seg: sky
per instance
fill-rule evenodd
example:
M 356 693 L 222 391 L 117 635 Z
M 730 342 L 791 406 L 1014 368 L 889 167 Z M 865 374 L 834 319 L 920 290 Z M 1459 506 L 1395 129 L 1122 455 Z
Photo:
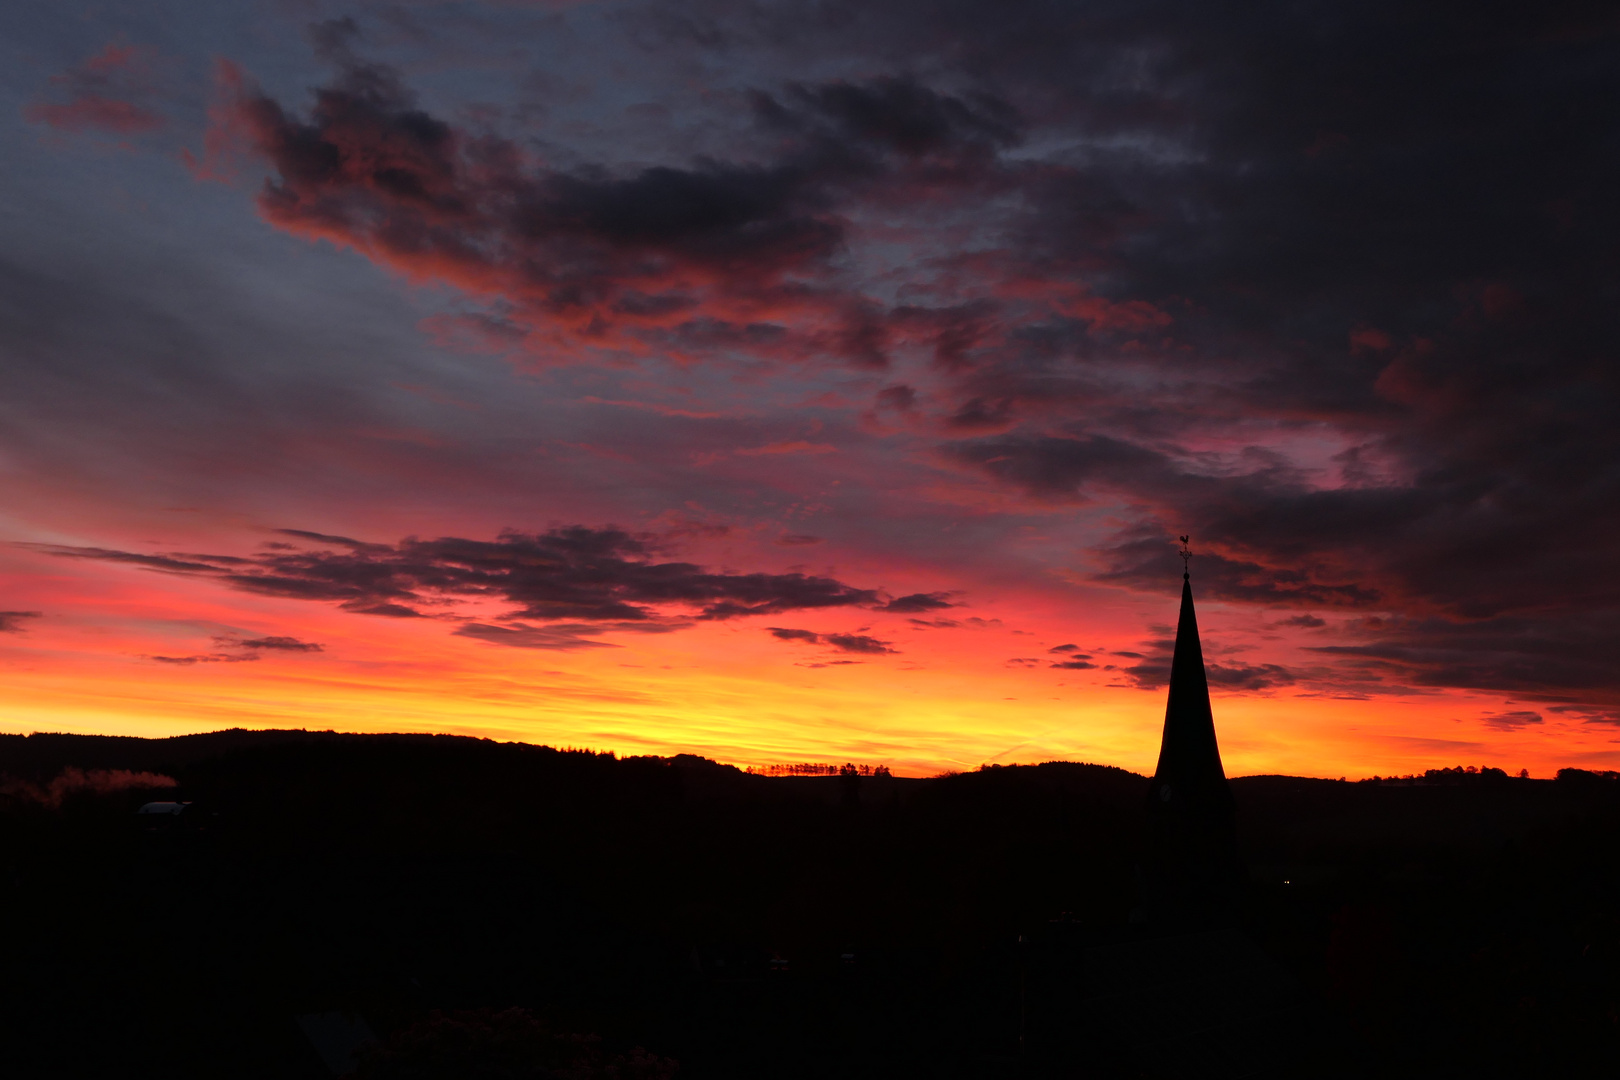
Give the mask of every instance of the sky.
M 1620 20 L 1603 4 L 915 2 L 160 2 L 48 5 L 9 1 L 0 19 L 0 729 L 164 736 L 230 727 L 449 732 L 639 754 L 697 753 L 740 765 L 855 760 L 911 775 L 1062 758 L 1151 770 L 1157 752 L 1186 533 L 1222 751 L 1228 774 L 1395 775 L 1444 766 L 1620 768 L 1620 377 Z

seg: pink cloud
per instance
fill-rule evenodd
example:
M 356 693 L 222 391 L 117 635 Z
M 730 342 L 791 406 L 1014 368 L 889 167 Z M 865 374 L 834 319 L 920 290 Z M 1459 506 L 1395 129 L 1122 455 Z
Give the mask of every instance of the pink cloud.
M 753 456 L 799 454 L 821 455 L 837 452 L 837 448 L 829 444 L 813 443 L 803 440 L 794 440 L 774 443 L 759 447 L 738 449 L 736 453 L 741 456 Z
M 129 136 L 153 131 L 165 125 L 165 118 L 142 101 L 153 94 L 151 72 L 157 53 L 148 47 L 110 43 L 100 52 L 61 75 L 53 76 L 50 83 L 68 96 L 66 101 L 37 101 L 25 106 L 23 113 L 28 120 L 61 131 L 78 133 L 95 132 Z

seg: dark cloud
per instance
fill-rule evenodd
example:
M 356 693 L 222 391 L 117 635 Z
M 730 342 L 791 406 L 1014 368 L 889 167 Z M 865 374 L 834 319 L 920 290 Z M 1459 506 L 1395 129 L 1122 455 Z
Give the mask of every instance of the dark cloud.
M 774 627 L 768 627 L 769 632 L 779 640 L 824 645 L 831 647 L 841 652 L 874 655 L 895 654 L 899 651 L 890 647 L 891 643 L 867 635 L 852 633 L 822 634 L 802 629 Z
M 305 530 L 287 529 L 275 529 L 276 533 L 304 540 L 330 545 L 335 545 L 353 548 L 357 550 L 382 547 L 339 535 L 318 533 Z M 287 550 L 289 545 L 273 543 L 266 543 L 266 548 Z
M 1396 635 L 1374 643 L 1323 647 L 1336 655 L 1367 658 L 1362 675 L 1380 671 L 1411 685 L 1471 687 L 1557 693 L 1586 689 L 1600 705 L 1620 699 L 1620 679 L 1597 677 L 1592 644 L 1572 632 L 1581 623 L 1612 635 L 1620 598 L 1608 583 L 1581 570 L 1593 534 L 1556 525 L 1569 510 L 1546 505 L 1545 492 L 1559 481 L 1524 477 L 1518 492 L 1502 488 L 1516 465 L 1497 467 L 1464 485 L 1443 480 L 1401 487 L 1309 489 L 1298 478 L 1279 471 L 1226 478 L 1195 475 L 1160 451 L 1124 451 L 1113 440 L 1051 436 L 1005 436 L 968 445 L 974 463 L 1042 497 L 1112 494 L 1156 504 L 1154 515 L 1104 549 L 1099 581 L 1170 591 L 1181 570 L 1164 516 L 1184 529 L 1192 522 L 1206 529 L 1192 565 L 1198 595 L 1238 603 L 1409 612 Z M 1507 628 L 1491 661 L 1458 652 L 1449 642 L 1458 635 L 1494 638 L 1489 628 Z M 1307 629 L 1326 625 L 1316 615 L 1299 615 L 1283 624 Z M 1275 674 L 1243 675 L 1238 683 L 1277 682 Z M 1620 488 L 1620 476 L 1600 480 L 1588 472 L 1590 482 Z M 1620 649 L 1620 637 L 1603 637 L 1600 650 Z M 1587 507 L 1594 521 L 1603 521 L 1610 508 Z M 1157 681 L 1156 663 L 1137 674 Z M 1522 518 L 1503 512 L 1508 503 L 1524 513 Z M 1457 461 L 1457 471 L 1476 466 Z
M 217 643 L 245 649 L 296 652 L 316 652 L 323 651 L 323 647 L 318 643 L 306 642 L 290 636 L 269 636 L 262 638 L 224 638 L 216 639 Z
M 978 467 L 1036 496 L 1053 499 L 1083 499 L 1088 488 L 1147 490 L 1174 489 L 1182 480 L 1166 454 L 1106 435 L 1077 434 L 1073 436 L 1019 435 L 946 445 L 946 453 L 961 462 Z M 976 414 L 993 427 L 1007 419 L 1003 414 L 991 416 L 980 411 Z M 982 411 L 983 403 L 976 398 L 963 407 Z
M 1145 690 L 1156 690 L 1168 685 L 1172 657 L 1166 653 L 1144 658 L 1141 662 L 1120 669 L 1121 673 L 1126 677 L 1135 688 Z
M 1054 654 L 1059 658 L 1048 665 L 1052 668 L 1078 670 L 1084 670 L 1096 668 L 1097 664 L 1091 663 L 1092 655 L 1078 651 L 1079 647 L 1071 643 L 1066 643 L 1048 649 L 1048 654 Z
M 920 613 L 958 606 L 946 599 L 952 594 L 941 592 L 911 594 L 897 598 L 882 606 L 879 610 L 891 613 L 909 614 Z
M 914 388 L 903 384 L 899 384 L 886 387 L 879 391 L 876 398 L 876 407 L 880 410 L 887 410 L 899 413 L 910 413 L 916 405 L 917 394 Z
M 373 544 L 347 552 L 314 551 L 270 554 L 257 558 L 258 572 L 229 572 L 224 579 L 245 590 L 302 598 L 333 600 L 354 611 L 385 603 L 422 604 L 453 597 L 491 597 L 513 604 L 512 618 L 637 622 L 659 617 L 654 609 L 667 604 L 698 609 L 698 618 L 717 619 L 815 608 L 872 604 L 877 595 L 830 579 L 801 574 L 716 574 L 689 563 L 655 561 L 652 541 L 617 530 L 568 527 L 541 534 L 503 533 L 495 542 L 447 538 L 429 541 L 407 540 L 391 548 Z
M 1250 559 L 1231 557 L 1205 550 L 1196 554 L 1196 587 L 1200 596 L 1254 604 L 1303 604 L 1357 608 L 1371 607 L 1386 598 L 1377 590 L 1318 560 L 1293 567 L 1269 565 Z M 1105 550 L 1106 568 L 1094 576 L 1101 581 L 1167 591 L 1178 587 L 1183 565 L 1166 533 L 1149 534 L 1126 537 Z
M 503 624 L 469 622 L 451 632 L 455 635 L 510 647 L 533 649 L 568 651 L 589 648 L 610 648 L 619 646 L 591 639 L 604 632 L 610 627 L 588 624 L 560 624 L 544 626 L 534 626 L 518 622 Z
M 309 653 L 325 651 L 320 644 L 305 641 L 289 636 L 269 636 L 261 638 L 246 638 L 236 635 L 220 635 L 213 638 L 216 648 L 223 650 L 237 650 L 178 656 L 153 655 L 147 658 L 156 662 L 182 666 L 200 664 L 245 662 L 258 661 L 264 653 L 285 654 Z
M 937 92 L 909 77 L 880 77 L 862 85 L 842 81 L 810 86 L 801 84 L 790 87 L 785 96 L 798 110 L 786 108 L 769 95 L 756 94 L 755 107 L 767 124 L 802 132 L 815 121 L 830 121 L 840 142 L 873 145 L 911 158 L 930 157 L 985 156 L 999 147 L 1015 146 L 1021 139 L 1021 122 L 1014 107 L 991 94 L 979 93 L 966 100 Z
M 871 636 L 858 634 L 823 634 L 823 642 L 842 652 L 869 654 L 893 654 L 899 651 L 889 647 L 892 643 L 879 640 Z
M 234 557 L 209 556 L 147 555 L 102 548 L 22 543 L 16 546 L 44 552 L 54 556 L 131 564 L 148 569 L 186 574 L 221 572 L 225 566 L 241 562 Z
M 1540 713 L 1528 710 L 1508 711 L 1482 716 L 1481 720 L 1489 726 L 1505 729 L 1513 729 L 1543 723 L 1543 718 Z
M 1309 614 L 1300 614 L 1279 621 L 1276 625 L 1292 627 L 1303 629 L 1317 629 L 1326 625 L 1326 621 L 1316 616 Z
M 395 618 L 420 618 L 427 617 L 424 613 L 402 604 L 391 602 L 370 604 L 346 604 L 345 609 L 355 613 Z
M 1614 664 L 1615 642 L 1620 640 L 1620 616 L 1611 611 L 1572 613 L 1556 623 L 1539 613 L 1474 620 L 1427 617 L 1366 620 L 1349 631 L 1361 640 L 1354 643 L 1313 646 L 1307 650 L 1384 679 L 1422 687 L 1454 687 L 1502 692 L 1549 704 L 1586 705 L 1613 712 L 1620 696 L 1615 690 Z
M 1212 689 L 1234 692 L 1251 692 L 1292 685 L 1297 681 L 1296 675 L 1285 667 L 1273 664 L 1252 665 L 1206 661 L 1205 668 L 1208 681 Z M 1138 689 L 1157 690 L 1168 684 L 1173 652 L 1173 641 L 1154 642 L 1155 649 L 1138 663 L 1120 670 Z
M 1031 0 L 989 13 L 966 6 L 896 5 L 859 17 L 861 53 L 898 66 L 926 57 L 993 89 L 1017 110 L 1026 145 L 1071 147 L 1012 177 L 1028 216 L 1002 220 L 1004 245 L 959 257 L 957 285 L 890 312 L 893 340 L 915 340 L 951 378 L 936 396 L 945 426 L 984 437 L 947 444 L 944 457 L 1038 500 L 1119 502 L 1145 526 L 1107 545 L 1102 580 L 1134 588 L 1174 589 L 1179 567 L 1165 538 L 1189 531 L 1201 542 L 1194 574 L 1202 594 L 1236 603 L 1395 611 L 1411 617 L 1389 662 L 1431 685 L 1555 685 L 1568 674 L 1598 701 L 1620 701 L 1620 674 L 1598 680 L 1571 628 L 1585 621 L 1611 634 L 1620 591 L 1597 572 L 1620 522 L 1620 382 L 1617 378 L 1620 218 L 1606 192 L 1620 180 L 1620 39 L 1613 19 L 1582 3 L 1484 10 L 1380 3 L 1306 8 L 1264 5 L 1242 15 L 1198 5 L 1084 5 L 1085 35 L 1063 31 L 1073 8 Z M 802 56 L 844 40 L 823 6 L 774 5 L 767 32 L 728 25 L 734 40 Z M 1459 619 L 1513 623 L 1512 663 L 1499 675 L 1448 652 Z M 1328 445 L 1325 457 L 1280 450 L 1294 438 Z
M 605 629 L 659 632 L 707 620 L 839 607 L 881 607 L 879 591 L 855 588 L 834 579 L 797 573 L 715 573 L 690 563 L 657 560 L 668 538 L 572 525 L 541 533 L 505 532 L 492 542 L 449 537 L 432 540 L 407 539 L 394 546 L 283 529 L 282 533 L 331 546 L 269 549 L 250 557 L 140 555 L 106 549 L 27 545 L 56 556 L 128 563 L 152 570 L 209 577 L 241 590 L 273 596 L 335 603 L 350 612 L 391 617 L 446 615 L 457 601 L 493 601 L 509 605 L 501 624 L 469 621 L 456 634 L 534 648 L 576 648 L 596 644 L 582 640 Z M 251 650 L 317 651 L 319 646 L 289 638 L 230 639 L 234 646 Z M 826 644 L 848 651 L 881 651 L 874 639 L 851 635 L 827 635 Z M 554 624 L 535 629 L 526 620 Z
M 648 332 L 694 326 L 701 315 L 723 331 L 743 324 L 720 313 L 723 304 L 790 300 L 784 275 L 823 276 L 843 237 L 838 217 L 825 212 L 818 164 L 793 157 L 766 166 L 704 160 L 685 167 L 653 166 L 620 175 L 598 167 L 569 172 L 531 168 L 517 143 L 462 131 L 418 108 L 413 95 L 389 68 L 358 62 L 346 48 L 326 53 L 341 71 L 334 83 L 318 90 L 308 120 L 296 116 L 227 67 L 223 77 L 229 103 L 219 141 L 242 140 L 275 170 L 259 198 L 260 210 L 270 222 L 300 235 L 329 238 L 417 276 L 438 278 L 485 297 L 505 296 L 532 326 L 537 318 L 572 328 L 581 339 L 603 340 L 608 327 Z M 694 294 L 688 290 L 699 278 L 713 283 Z
M 1019 138 L 1013 107 L 984 91 L 957 98 L 903 77 L 786 87 L 780 95 L 754 92 L 754 115 L 765 151 L 754 160 L 699 159 L 627 169 L 587 164 L 568 170 L 538 166 L 521 141 L 464 129 L 426 112 L 395 70 L 359 57 L 359 26 L 342 19 L 311 31 L 318 56 L 338 70 L 302 117 L 259 89 L 233 64 L 220 67 L 221 103 L 200 173 L 222 174 L 230 148 L 240 147 L 272 167 L 257 204 L 264 218 L 287 231 L 352 247 L 417 279 L 438 279 L 499 306 L 504 349 L 520 348 L 531 333 L 556 343 L 559 333 L 578 348 L 643 348 L 650 342 L 684 357 L 714 358 L 737 354 L 798 359 L 831 355 L 862 367 L 887 363 L 890 332 L 885 308 L 843 281 L 850 203 L 882 199 L 914 187 L 979 185 L 995 171 L 993 158 Z
M 1252 692 L 1293 685 L 1300 680 L 1296 673 L 1280 665 L 1269 663 L 1254 665 L 1208 660 L 1208 656 L 1222 652 L 1217 644 L 1206 639 L 1203 644 L 1206 657 L 1205 670 L 1211 688 L 1231 692 Z M 1144 642 L 1144 652 L 1118 651 L 1113 655 L 1139 660 L 1135 664 L 1120 668 L 1120 672 L 1138 689 L 1157 690 L 1168 684 L 1175 641 L 1167 637 Z
M 36 611 L 0 611 L 0 632 L 20 633 L 26 630 L 24 620 L 41 618 L 43 613 Z
M 1238 664 L 1206 663 L 1206 673 L 1209 685 L 1223 689 L 1254 691 L 1295 684 L 1296 679 L 1293 673 L 1284 667 L 1274 664 L 1264 664 L 1253 666 Z
M 148 658 L 160 663 L 181 666 L 187 666 L 203 663 L 227 663 L 256 661 L 260 658 L 258 654 L 250 652 L 233 654 L 225 653 L 197 654 L 178 656 L 153 655 Z

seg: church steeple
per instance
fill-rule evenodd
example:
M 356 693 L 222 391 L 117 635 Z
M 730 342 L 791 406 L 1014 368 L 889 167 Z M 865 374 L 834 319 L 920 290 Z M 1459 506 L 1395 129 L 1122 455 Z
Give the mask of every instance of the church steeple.
M 1231 799 L 1218 748 L 1190 581 L 1190 572 L 1184 569 L 1179 618 L 1172 661 L 1162 742 L 1151 797 L 1184 813 L 1206 812 L 1224 807 L 1229 814 Z M 1183 558 L 1190 556 L 1183 537 Z
M 1160 755 L 1146 803 L 1148 831 L 1142 866 L 1145 900 L 1155 923 L 1176 925 L 1220 920 L 1229 911 L 1241 873 L 1236 848 L 1234 804 L 1219 753 L 1188 570 L 1184 567 L 1179 620 L 1173 654 Z M 1185 561 L 1192 556 L 1183 535 L 1181 553 Z

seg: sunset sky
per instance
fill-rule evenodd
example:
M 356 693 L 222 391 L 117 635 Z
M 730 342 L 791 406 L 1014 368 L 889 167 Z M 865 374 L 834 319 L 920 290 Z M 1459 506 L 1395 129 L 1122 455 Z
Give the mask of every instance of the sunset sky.
M 1384 776 L 1449 765 L 1620 768 L 1620 25 L 1608 5 L 829 2 L 202 2 L 0 4 L 0 730 L 169 735 L 239 726 L 454 732 L 635 754 L 693 752 L 741 765 L 853 759 L 911 775 L 1054 758 L 1153 768 L 1186 534 L 1227 773 Z

